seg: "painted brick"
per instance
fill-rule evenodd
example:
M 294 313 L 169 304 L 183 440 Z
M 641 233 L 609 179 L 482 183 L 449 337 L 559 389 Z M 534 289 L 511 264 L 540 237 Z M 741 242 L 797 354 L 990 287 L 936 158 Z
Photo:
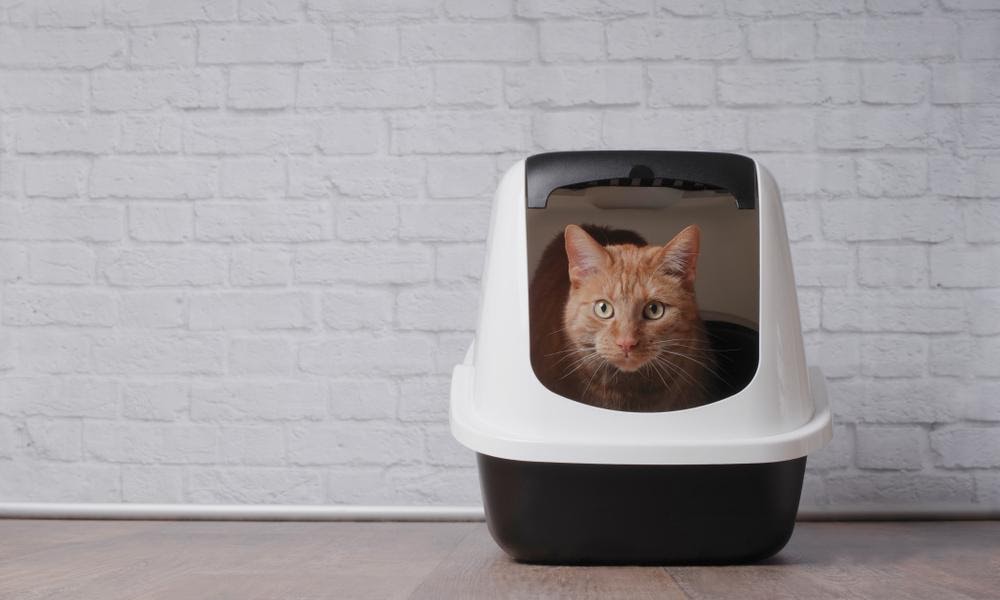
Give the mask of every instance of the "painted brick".
M 188 464 L 213 463 L 219 460 L 219 435 L 216 427 L 198 424 L 123 422 L 88 421 L 84 428 L 84 446 L 88 457 L 115 463 Z
M 191 417 L 193 421 L 289 421 L 322 419 L 327 414 L 327 388 L 325 384 L 293 380 L 286 381 L 273 379 L 265 382 L 222 382 L 207 384 L 196 383 L 192 386 Z
M 415 462 L 422 453 L 420 431 L 415 429 L 372 423 L 357 422 L 346 425 L 295 425 L 288 429 L 288 454 L 290 463 L 298 465 L 365 464 L 384 465 L 409 462 Z
M 922 66 L 879 65 L 866 65 L 861 68 L 862 82 L 862 98 L 866 103 L 881 104 L 911 104 L 921 102 L 927 95 L 929 88 L 929 74 L 926 68 Z
M 95 24 L 100 20 L 102 2 L 98 0 L 82 0 L 71 2 L 66 2 L 62 0 L 40 0 L 34 3 L 35 21 L 39 26 L 48 27 L 87 27 Z
M 958 468 L 975 467 L 986 468 L 1000 466 L 1000 441 L 994 429 L 986 427 L 964 427 L 958 427 L 936 430 L 931 433 L 931 447 L 934 452 L 936 464 L 946 468 Z
M 122 498 L 125 502 L 150 503 L 179 503 L 183 501 L 184 477 L 184 467 L 179 466 L 121 465 L 121 474 Z
M 960 246 L 943 245 L 931 247 L 930 254 L 931 285 L 942 287 L 967 287 L 980 288 L 1000 286 L 1000 271 L 997 267 L 1000 263 L 1000 246 Z
M 961 114 L 961 135 L 965 146 L 972 148 L 1000 148 L 1000 109 L 994 106 L 978 106 L 976 107 L 963 107 Z
M 117 125 L 113 118 L 102 116 L 84 118 L 72 117 L 46 117 L 26 117 L 17 119 L 14 123 L 13 131 L 17 152 L 24 154 L 43 154 L 65 152 L 92 154 L 102 154 L 111 152 L 115 145 Z
M 392 293 L 387 290 L 375 290 L 356 287 L 323 292 L 322 301 L 322 320 L 328 328 L 336 330 L 375 329 L 384 329 L 392 325 L 394 300 Z
M 969 21 L 961 23 L 959 39 L 961 58 L 966 59 L 993 59 L 1000 58 L 1000 25 L 994 20 L 984 20 L 980 21 Z
M 747 122 L 747 130 L 748 148 L 757 151 L 778 151 L 809 150 L 814 145 L 815 135 L 815 120 L 811 112 L 801 111 L 784 111 L 770 111 L 749 116 Z
M 105 19 L 110 24 L 140 26 L 193 22 L 209 22 L 234 20 L 236 16 L 236 0 L 179 0 L 161 5 L 151 5 L 143 0 L 109 0 L 105 10 Z
M 28 281 L 41 284 L 87 284 L 94 281 L 94 277 L 96 261 L 95 253 L 89 247 L 79 244 L 48 244 L 31 246 L 29 257 L 29 268 Z
M 273 109 L 289 107 L 294 103 L 296 74 L 294 70 L 286 67 L 269 67 L 234 67 L 230 72 L 227 97 L 229 106 L 238 109 Z
M 539 26 L 539 49 L 541 58 L 544 62 L 557 63 L 564 61 L 589 61 L 603 59 L 606 53 L 604 38 L 604 26 L 601 22 L 583 21 L 540 21 Z
M 405 25 L 401 27 L 401 54 L 414 61 L 421 62 L 461 60 L 466 61 L 529 61 L 536 55 L 536 34 L 532 27 L 524 23 L 490 24 L 465 23 L 461 24 L 433 24 Z
M 257 286 L 284 286 L 291 280 L 291 253 L 285 249 L 270 247 L 240 247 L 232 251 L 229 273 L 231 285 L 250 287 Z
M 175 115 L 127 115 L 121 119 L 121 126 L 117 151 L 124 154 L 150 154 L 177 153 L 182 149 L 182 127 L 180 119 Z
M 473 112 L 431 112 L 398 114 L 392 118 L 391 132 L 394 152 L 402 154 L 423 154 L 478 153 L 504 151 L 523 151 L 529 146 L 529 120 L 524 114 L 496 111 L 477 111 Z
M 229 351 L 229 372 L 234 375 L 259 375 L 263 376 L 284 375 L 290 374 L 294 368 L 295 362 L 295 355 L 291 342 L 284 338 L 255 336 L 247 338 L 235 338 L 230 342 Z
M 603 126 L 603 137 L 605 144 L 614 147 L 661 148 L 666 140 L 683 140 L 683 146 L 694 148 L 713 148 L 717 150 L 736 150 L 743 147 L 745 127 L 742 114 L 734 111 L 704 112 L 660 111 L 653 113 L 638 113 L 610 112 L 606 114 Z
M 788 16 L 803 14 L 814 15 L 846 15 L 864 12 L 865 4 L 864 0 L 839 0 L 835 1 L 817 0 L 725 0 L 727 12 L 740 15 L 769 17 Z
M 250 22 L 286 22 L 300 20 L 303 7 L 300 2 L 284 0 L 241 0 L 239 8 L 239 20 Z
M 222 105 L 224 90 L 224 78 L 222 70 L 207 68 L 187 70 L 96 71 L 92 76 L 91 84 L 92 104 L 94 109 L 101 111 L 151 110 L 167 106 L 184 109 L 214 108 Z
M 98 272 L 112 284 L 126 286 L 148 286 L 207 285 L 222 283 L 225 279 L 227 268 L 227 256 L 217 248 L 178 247 L 166 246 L 148 246 L 143 248 L 111 249 L 99 253 L 98 262 Z
M 961 331 L 966 325 L 963 295 L 959 291 L 945 290 L 840 290 L 832 289 L 823 291 L 823 325 L 825 329 L 836 331 L 856 331 L 938 333 Z
M 857 466 L 866 469 L 878 469 L 899 470 L 922 469 L 924 460 L 924 448 L 927 444 L 927 432 L 923 428 L 914 426 L 859 426 L 857 430 Z
M 315 303 L 311 294 L 300 292 L 229 292 L 211 293 L 192 295 L 190 302 L 190 329 L 195 330 L 229 330 L 234 329 L 269 330 L 308 329 L 315 321 Z
M 112 326 L 116 318 L 116 310 L 113 296 L 105 291 L 85 291 L 74 289 L 7 287 L 3 301 L 3 324 L 16 326 L 49 325 L 89 326 L 106 327 Z
M 96 372 L 104 374 L 151 374 L 204 375 L 219 374 L 223 371 L 225 362 L 225 344 L 221 337 L 214 335 L 187 333 L 183 334 L 142 332 L 103 336 L 94 340 L 93 357 Z
M 853 280 L 853 274 L 855 259 L 855 253 L 853 249 L 838 245 L 795 244 L 792 248 L 792 255 L 796 286 L 815 286 L 829 288 L 844 287 L 848 281 Z
M 397 405 L 399 401 L 397 387 L 394 382 L 384 379 L 367 379 L 339 378 L 331 381 L 331 401 L 330 406 L 331 414 L 340 419 L 360 420 L 395 419 L 397 411 Z
M 321 26 L 310 24 L 296 25 L 275 25 L 267 27 L 199 27 L 198 32 L 198 59 L 200 63 L 212 64 L 253 63 L 304 63 L 327 60 L 331 51 L 329 32 Z
M 927 362 L 927 342 L 922 335 L 877 335 L 863 337 L 860 342 L 862 374 L 877 377 L 915 377 L 924 374 Z
M 129 234 L 131 238 L 139 241 L 158 242 L 184 242 L 193 238 L 194 220 L 191 207 L 185 204 L 148 204 L 144 203 L 131 206 L 129 210 Z
M 364 26 L 342 25 L 342 22 L 336 22 L 332 29 L 332 64 L 349 68 L 356 68 L 360 66 L 392 66 L 398 61 L 400 54 L 400 36 L 397 28 L 393 26 Z
M 1000 78 L 1000 65 L 976 63 L 964 64 L 949 63 L 932 66 L 932 82 L 931 99 L 934 104 L 958 104 L 1000 102 L 1000 88 L 996 85 Z
M 396 310 L 398 326 L 403 329 L 455 331 L 453 330 L 473 330 L 480 298 L 477 289 L 444 290 L 431 288 L 416 288 L 400 291 L 396 301 Z
M 73 332 L 69 333 L 47 330 L 29 332 L 20 334 L 17 345 L 18 357 L 18 367 L 29 372 L 50 373 L 56 374 L 65 373 L 88 373 L 91 369 L 90 352 L 91 340 L 87 334 Z
M 478 282 L 481 277 L 485 258 L 485 247 L 481 244 L 450 244 L 444 246 L 440 246 L 436 249 L 435 264 L 435 279 L 442 282 Z
M 33 111 L 56 112 L 80 112 L 85 107 L 86 76 L 81 73 L 53 72 L 32 72 L 8 72 L 0 73 L 0 111 L 29 109 Z
M 884 199 L 876 201 L 832 201 L 823 203 L 821 209 L 823 232 L 827 239 L 854 241 L 902 241 L 939 242 L 951 239 L 960 232 L 959 214 L 955 203 L 936 200 L 894 200 Z
M 878 198 L 884 197 L 915 196 L 927 191 L 927 159 L 922 156 L 896 155 L 898 156 L 883 156 L 868 158 L 859 158 L 857 162 L 858 174 L 858 187 L 861 194 Z
M 357 241 L 390 240 L 398 235 L 398 216 L 399 210 L 398 205 L 392 202 L 363 201 L 337 203 L 335 220 L 337 237 L 342 240 Z
M 927 247 L 920 245 L 878 245 L 860 244 L 858 250 L 858 281 L 861 285 L 869 287 L 924 287 L 928 281 L 928 268 Z
M 957 28 L 954 22 L 944 19 L 899 17 L 893 19 L 825 20 L 817 23 L 817 56 L 821 58 L 839 58 L 890 59 L 949 58 L 957 55 Z
M 505 96 L 510 107 L 537 106 L 546 108 L 580 106 L 633 105 L 640 102 L 642 94 L 642 73 L 640 67 L 528 67 L 507 69 L 505 75 Z
M 202 203 L 195 206 L 195 221 L 196 239 L 213 242 L 301 242 L 331 239 L 331 217 L 328 203 L 301 202 L 296 203 L 234 203 L 230 204 Z
M 121 293 L 119 297 L 119 326 L 126 329 L 132 328 L 139 329 L 162 329 L 179 328 L 186 325 L 188 312 L 188 300 L 184 293 L 173 291 L 127 291 Z
M 320 504 L 324 498 L 323 483 L 319 473 L 309 470 L 271 467 L 242 467 L 220 468 L 193 468 L 188 470 L 186 501 L 201 504 Z
M 805 336 L 805 343 L 806 355 L 808 364 L 822 365 L 824 376 L 828 378 L 841 378 L 855 376 L 861 372 L 861 359 L 860 342 L 857 336 L 849 334 L 833 334 L 816 332 Z
M 628 19 L 608 23 L 606 30 L 609 58 L 614 59 L 653 59 L 666 60 L 679 59 L 716 60 L 737 58 L 742 54 L 744 45 L 742 32 L 737 24 L 731 21 L 715 20 L 677 20 L 655 21 L 647 19 L 636 20 Z
M 413 375 L 425 373 L 434 369 L 435 340 L 427 334 L 395 332 L 391 335 L 365 332 L 338 335 L 336 339 L 302 344 L 299 351 L 299 366 L 304 372 L 321 375 L 344 376 L 361 374 L 384 375 Z
M 228 158 L 222 161 L 220 170 L 222 182 L 221 186 L 222 196 L 229 198 L 258 199 L 264 198 L 275 199 L 284 197 L 286 189 L 286 168 L 285 161 L 280 157 L 251 157 L 247 158 Z
M 972 373 L 975 365 L 974 350 L 975 346 L 972 340 L 966 337 L 941 337 L 935 336 L 929 340 L 929 358 L 928 365 L 930 373 L 934 375 L 957 376 L 966 376 Z
M 970 321 L 972 333 L 977 334 L 1000 334 L 1000 319 L 995 318 L 1000 312 L 1000 293 L 996 290 L 981 290 L 972 293 L 970 301 Z
M 903 506 L 915 503 L 940 504 L 944 503 L 967 504 L 974 499 L 974 490 L 971 475 L 967 474 L 953 475 L 945 475 L 928 472 L 919 473 L 875 473 L 839 474 L 831 475 L 826 478 L 826 488 L 831 502 L 837 505 L 850 505 L 871 506 L 876 505 Z
M 815 56 L 816 36 L 815 22 L 810 21 L 792 21 L 782 20 L 751 23 L 747 27 L 749 52 L 752 57 L 759 59 L 792 60 L 809 60 Z
M 602 136 L 602 115 L 594 113 L 574 111 L 570 112 L 547 112 L 535 115 L 532 121 L 532 133 L 534 141 L 540 148 L 547 150 L 563 150 L 567 148 L 586 149 L 597 149 L 603 147 Z
M 449 202 L 435 202 L 419 204 L 400 204 L 400 238 L 407 240 L 446 241 L 480 241 L 485 240 L 491 208 L 487 205 L 467 203 L 457 204 Z
M 822 73 L 811 66 L 785 65 L 750 66 L 721 66 L 718 71 L 718 92 L 720 102 L 735 105 L 812 104 L 822 101 L 825 96 Z
M 190 397 L 190 384 L 185 381 L 177 380 L 151 382 L 131 382 L 125 385 L 122 390 L 122 414 L 129 419 L 172 422 L 181 420 L 189 413 Z
M 289 197 L 328 197 L 332 195 L 357 199 L 410 197 L 421 184 L 424 176 L 424 167 L 421 161 L 408 157 L 388 158 L 347 157 L 321 160 L 311 159 L 293 159 L 289 161 Z M 393 177 L 386 177 L 386 173 L 391 173 Z
M 354 244 L 304 248 L 297 250 L 293 263 L 295 281 L 303 283 L 331 283 L 346 282 L 369 283 L 412 283 L 432 279 L 433 261 L 430 247 L 417 244 L 394 245 L 382 244 Z
M 31 203 L 12 203 L 0 202 L 0 239 L 105 242 L 115 241 L 121 239 L 123 230 L 123 209 L 119 206 L 88 203 L 80 204 L 51 203 L 35 201 Z
M 930 181 L 931 191 L 935 193 L 950 196 L 978 198 L 984 196 L 1000 196 L 1000 157 L 988 156 L 971 156 L 964 158 L 945 156 L 933 156 L 929 159 L 930 167 Z
M 923 109 L 869 108 L 865 109 L 841 109 L 820 113 L 817 122 L 817 139 L 819 147 L 829 149 L 873 149 L 896 148 L 923 148 L 927 142 L 929 128 L 927 111 Z
M 713 70 L 709 67 L 703 66 L 655 66 L 651 65 L 646 67 L 646 74 L 649 82 L 648 101 L 650 107 L 687 106 L 704 106 L 712 104 L 715 97 L 715 78 Z
M 388 21 L 394 22 L 428 18 L 436 15 L 439 2 L 432 0 L 309 0 L 308 9 L 311 15 L 334 23 L 343 21 L 356 20 L 369 22 Z
M 947 380 L 931 379 L 884 379 L 862 380 L 828 381 L 830 404 L 834 409 L 835 419 L 842 422 L 853 422 L 883 424 L 896 424 L 952 422 L 964 412 L 963 401 L 956 397 L 956 383 Z
M 495 106 L 502 100 L 503 78 L 501 70 L 495 67 L 477 65 L 473 66 L 463 65 L 439 65 L 433 69 L 434 83 L 434 91 L 433 100 L 436 105 L 449 106 L 464 106 L 478 108 L 486 108 Z
M 177 199 L 210 198 L 215 192 L 218 176 L 217 167 L 212 161 L 196 159 L 165 160 L 153 158 L 118 158 L 108 157 L 95 160 L 91 173 L 90 194 L 95 197 Z
M 386 137 L 387 125 L 384 119 L 380 116 L 367 113 L 355 113 L 326 117 L 319 123 L 318 146 L 321 152 L 332 155 L 355 154 L 371 154 L 385 148 L 387 144 Z
M 3 393 L 0 405 L 0 414 L 17 416 L 88 417 L 104 419 L 116 417 L 118 413 L 119 387 L 116 381 L 79 376 L 55 378 L 51 376 L 9 378 L 0 380 L 0 389 Z
M 125 57 L 126 40 L 122 32 L 110 30 L 63 30 L 29 29 L 24 30 L 11 28 L 5 30 L 0 42 L 0 66 L 6 67 L 67 68 L 83 68 L 90 69 L 102 66 L 120 64 Z
M 191 154 L 303 154 L 311 152 L 316 144 L 315 126 L 308 121 L 293 117 L 269 118 L 222 118 L 210 117 L 191 119 L 184 135 L 184 149 Z
M 493 158 L 486 156 L 463 156 L 440 158 L 434 157 L 427 159 L 427 184 L 430 195 L 436 198 L 485 198 L 491 195 L 497 181 L 496 167 Z
M 122 498 L 119 468 L 115 465 L 94 464 L 56 463 L 31 459 L 0 462 L 0 497 L 13 501 L 30 502 L 120 502 Z
M 613 17 L 629 15 L 645 14 L 649 11 L 648 3 L 640 0 L 627 0 L 611 3 L 600 0 L 585 0 L 581 1 L 559 0 L 517 0 L 516 5 L 516 12 L 519 16 L 535 19 L 550 17 Z
M 193 66 L 196 61 L 196 32 L 192 29 L 181 27 L 166 27 L 164 28 L 144 28 L 131 31 L 129 35 L 129 50 L 130 64 L 138 66 L 151 67 Z
M 220 450 L 222 462 L 227 464 L 246 465 L 282 465 L 285 460 L 285 435 L 281 429 L 273 426 L 257 426 L 231 425 L 227 424 L 221 428 Z

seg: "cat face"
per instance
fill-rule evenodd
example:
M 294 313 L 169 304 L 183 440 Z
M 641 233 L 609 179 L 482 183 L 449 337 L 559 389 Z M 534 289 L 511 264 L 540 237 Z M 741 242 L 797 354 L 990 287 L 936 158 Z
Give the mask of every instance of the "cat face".
M 594 352 L 620 371 L 634 372 L 672 353 L 685 353 L 684 346 L 690 347 L 699 322 L 694 289 L 700 230 L 694 225 L 687 227 L 664 246 L 637 246 L 629 244 L 603 246 L 578 226 L 569 224 L 564 231 L 571 287 L 564 313 L 565 330 L 571 342 L 581 351 Z

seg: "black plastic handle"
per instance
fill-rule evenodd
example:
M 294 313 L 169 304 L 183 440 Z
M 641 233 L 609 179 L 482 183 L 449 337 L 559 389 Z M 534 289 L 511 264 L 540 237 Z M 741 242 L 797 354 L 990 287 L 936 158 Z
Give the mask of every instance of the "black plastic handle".
M 528 208 L 545 208 L 549 194 L 555 189 L 585 182 L 612 179 L 652 179 L 679 180 L 723 188 L 734 195 L 738 208 L 753 209 L 756 205 L 756 168 L 753 160 L 745 156 L 727 153 L 674 151 L 568 151 L 537 154 L 527 157 L 525 168 L 526 199 Z

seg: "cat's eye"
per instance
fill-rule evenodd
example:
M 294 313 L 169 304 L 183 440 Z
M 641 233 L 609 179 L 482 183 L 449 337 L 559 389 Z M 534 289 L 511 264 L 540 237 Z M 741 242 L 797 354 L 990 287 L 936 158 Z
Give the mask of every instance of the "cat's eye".
M 644 307 L 643 314 L 644 318 L 648 320 L 656 320 L 662 317 L 665 311 L 664 305 L 658 301 L 651 301 Z
M 594 305 L 594 312 L 600 319 L 607 319 L 612 317 L 614 313 L 613 307 L 607 300 L 598 300 Z

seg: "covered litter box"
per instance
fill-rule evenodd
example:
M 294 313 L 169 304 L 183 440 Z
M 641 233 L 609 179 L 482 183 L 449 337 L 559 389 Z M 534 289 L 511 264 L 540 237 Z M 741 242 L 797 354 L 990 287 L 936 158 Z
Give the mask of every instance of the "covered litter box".
M 735 154 L 653 151 L 550 152 L 531 156 L 508 169 L 495 196 L 482 283 L 482 297 L 476 337 L 462 364 L 454 368 L 451 391 L 451 430 L 459 442 L 476 452 L 488 526 L 496 542 L 516 560 L 553 563 L 711 563 L 752 561 L 772 555 L 785 545 L 794 527 L 807 454 L 822 447 L 831 438 L 831 421 L 821 372 L 806 367 L 792 266 L 779 192 L 771 175 L 752 159 Z M 702 232 L 696 289 L 699 310 L 713 348 L 719 351 L 716 397 L 703 406 L 664 412 L 630 412 L 596 407 L 551 391 L 535 374 L 530 356 L 529 284 L 544 247 L 568 225 L 585 223 L 636 231 L 653 245 L 662 245 L 688 225 L 697 224 Z

